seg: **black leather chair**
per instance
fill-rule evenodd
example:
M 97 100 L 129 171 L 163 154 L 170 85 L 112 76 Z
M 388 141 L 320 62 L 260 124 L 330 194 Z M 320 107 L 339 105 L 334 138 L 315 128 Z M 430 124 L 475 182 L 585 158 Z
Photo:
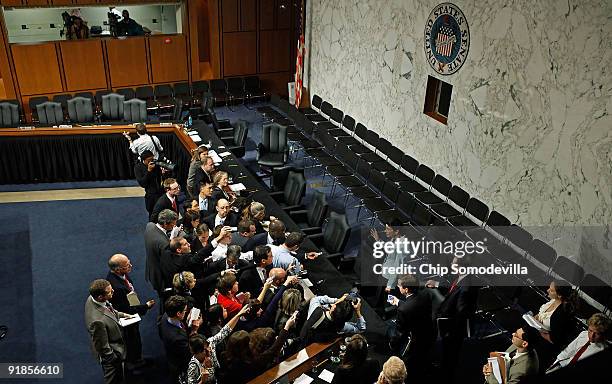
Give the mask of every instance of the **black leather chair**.
M 146 108 L 153 113 L 158 109 L 159 105 L 155 99 L 155 94 L 152 86 L 148 86 L 136 87 L 135 98 L 140 100 L 145 101 Z
M 318 191 L 312 191 L 312 198 L 308 204 L 308 208 L 304 210 L 289 211 L 290 216 L 304 234 L 309 235 L 317 234 L 322 232 L 322 225 L 327 213 L 329 207 L 326 201 L 325 193 Z
M 295 171 L 291 170 L 288 175 L 286 183 L 283 191 L 271 192 L 270 196 L 276 200 L 284 211 L 289 211 L 295 210 L 303 208 L 302 207 L 301 203 L 306 191 L 306 180 L 303 171 Z
M 7 101 L 0 102 L 0 127 L 4 128 L 11 127 L 16 127 L 20 124 L 19 105 L 16 99 Z
M 222 79 L 214 79 L 210 81 L 210 91 L 213 97 L 214 103 L 216 106 L 219 102 L 223 102 L 226 106 L 228 101 L 227 89 L 227 85 L 226 80 Z
M 228 148 L 236 157 L 241 158 L 245 156 L 245 143 L 248 133 L 248 125 L 246 121 L 242 120 L 239 120 L 232 124 L 233 129 L 232 136 L 225 137 L 221 137 L 221 139 L 225 144 Z
M 61 94 L 57 95 L 54 95 L 52 99 L 53 102 L 61 103 L 62 111 L 64 114 L 64 120 L 66 120 L 68 116 L 67 111 L 67 101 L 72 98 L 72 94 Z
M 227 84 L 228 106 L 233 105 L 236 101 L 240 101 L 244 103 L 246 97 L 246 93 L 245 89 L 244 80 L 241 76 L 237 78 L 227 78 Z
M 37 123 L 38 121 L 37 109 L 37 105 L 41 104 L 50 100 L 47 96 L 34 96 L 36 97 L 31 97 L 28 101 L 28 105 L 31 112 L 32 119 L 33 123 Z
M 128 122 L 135 123 L 145 122 L 147 119 L 147 106 L 145 100 L 133 99 L 124 102 L 124 120 Z
M 121 89 L 116 90 L 117 95 L 118 94 L 126 96 L 125 97 L 125 101 L 131 100 L 132 99 L 136 97 L 135 94 L 135 92 L 133 88 L 123 88 Z
M 266 100 L 268 96 L 267 92 L 261 88 L 259 76 L 249 76 L 244 78 L 244 85 L 247 101 L 251 102 L 258 99 L 262 99 L 262 102 Z
M 262 130 L 262 143 L 259 144 L 257 148 L 257 161 L 260 166 L 272 168 L 283 166 L 288 159 L 289 149 L 287 138 L 287 127 L 275 123 L 263 125 Z
M 174 84 L 174 94 L 175 98 L 181 98 L 184 108 L 188 108 L 192 105 L 192 101 L 191 90 L 188 82 L 184 82 Z
M 345 215 L 331 211 L 329 217 L 326 223 L 321 234 L 308 236 L 323 252 L 324 256 L 339 270 L 350 270 L 354 264 L 355 258 L 345 258 L 343 252 L 351 233 L 351 228 Z
M 68 113 L 70 121 L 74 123 L 86 123 L 94 121 L 94 115 L 93 100 L 90 98 L 80 97 L 76 97 L 71 99 L 67 102 L 68 109 Z
M 61 104 L 58 102 L 50 102 L 48 101 L 37 105 L 36 107 L 39 124 L 45 126 L 49 126 L 61 124 L 64 122 L 64 116 Z
M 159 118 L 172 119 L 172 112 L 175 106 L 174 96 L 174 92 L 172 86 L 168 84 L 163 84 L 161 85 L 156 85 L 154 88 L 155 102 L 157 103 Z
M 101 100 L 101 108 L 102 112 L 101 119 L 105 121 L 121 121 L 124 117 L 124 108 L 125 96 L 117 93 L 109 93 L 111 94 L 102 95 Z

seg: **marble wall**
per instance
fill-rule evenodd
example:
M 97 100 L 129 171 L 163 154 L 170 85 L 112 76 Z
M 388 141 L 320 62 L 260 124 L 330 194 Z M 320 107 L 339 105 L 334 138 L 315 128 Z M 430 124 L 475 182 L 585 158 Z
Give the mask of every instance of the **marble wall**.
M 453 1 L 466 15 L 470 28 L 471 42 L 467 60 L 458 72 L 449 76 L 438 76 L 426 61 L 424 51 L 424 28 L 427 17 L 438 1 L 426 0 L 309 0 L 307 22 L 307 84 L 311 95 L 318 94 L 399 147 L 498 211 L 524 226 L 601 226 L 602 238 L 596 248 L 604 252 L 602 263 L 608 277 L 612 277 L 612 134 L 612 50 L 609 38 L 612 34 L 612 2 L 605 0 L 511 0 Z M 453 84 L 452 98 L 447 127 L 422 113 L 428 74 Z M 559 253 L 573 254 L 583 247 L 574 243 L 574 250 L 558 249 Z

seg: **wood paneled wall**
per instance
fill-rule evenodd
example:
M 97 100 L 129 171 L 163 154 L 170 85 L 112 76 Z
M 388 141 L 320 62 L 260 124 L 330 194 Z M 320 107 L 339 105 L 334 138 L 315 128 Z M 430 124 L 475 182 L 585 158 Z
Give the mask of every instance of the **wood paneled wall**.
M 287 91 L 286 83 L 293 80 L 297 36 L 294 30 L 295 22 L 295 4 L 289 0 L 218 0 L 219 7 L 221 59 L 222 77 L 254 75 L 258 74 L 268 88 L 275 92 L 286 95 Z
M 84 40 L 51 42 L 39 44 L 11 44 L 11 52 L 18 85 L 22 96 L 42 95 L 56 93 L 139 86 L 143 85 L 185 81 L 189 80 L 186 39 L 183 34 L 145 37 L 135 37 L 123 39 Z

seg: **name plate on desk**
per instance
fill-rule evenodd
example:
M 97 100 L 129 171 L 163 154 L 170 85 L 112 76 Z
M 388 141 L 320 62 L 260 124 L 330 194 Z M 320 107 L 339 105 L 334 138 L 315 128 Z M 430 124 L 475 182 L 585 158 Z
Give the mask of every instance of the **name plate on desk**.
M 168 126 L 172 126 L 175 124 L 171 123 L 165 122 L 161 122 L 160 121 L 159 126 L 165 127 Z
M 61 129 L 70 128 L 74 127 L 71 125 L 59 125 L 60 130 Z
M 36 127 L 32 126 L 21 126 L 17 128 L 20 130 L 32 130 Z

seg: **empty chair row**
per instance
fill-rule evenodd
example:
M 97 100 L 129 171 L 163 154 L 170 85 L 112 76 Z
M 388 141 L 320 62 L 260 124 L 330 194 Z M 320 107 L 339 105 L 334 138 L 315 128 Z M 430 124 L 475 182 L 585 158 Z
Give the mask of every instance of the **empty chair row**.
M 433 171 L 359 123 L 328 102 L 315 95 L 313 99 L 313 107 L 298 111 L 284 101 L 278 102 L 279 108 L 288 114 L 291 119 L 306 132 L 314 133 L 316 138 L 321 145 L 305 148 L 306 153 L 316 158 L 334 179 L 333 191 L 336 183 L 343 185 L 352 194 L 381 221 L 390 222 L 394 217 L 406 223 L 422 225 L 443 224 L 458 229 L 466 236 L 476 238 L 487 236 L 493 244 L 506 244 L 506 251 L 495 255 L 504 261 L 510 261 L 507 257 L 515 251 L 524 263 L 528 260 L 538 261 L 542 269 L 527 261 L 534 273 L 530 277 L 540 283 L 557 277 L 575 286 L 580 286 L 585 278 L 583 268 L 566 257 L 556 255 L 554 249 L 539 239 L 534 239 L 528 232 L 516 225 L 512 225 L 508 219 L 498 212 L 490 209 L 479 199 L 472 197 L 459 186 L 455 186 L 445 177 Z M 500 248 L 492 246 L 493 253 Z
M 100 114 L 96 114 L 94 104 L 92 99 L 83 97 L 76 97 L 67 101 L 67 112 L 68 118 L 66 118 L 62 105 L 58 102 L 47 101 L 36 105 L 35 109 L 38 120 L 38 124 L 42 126 L 48 126 L 66 123 L 92 123 L 98 121 L 147 122 L 147 110 L 145 101 L 138 99 L 125 100 L 123 95 L 111 93 L 107 95 L 102 96 L 101 104 L 102 106 Z

